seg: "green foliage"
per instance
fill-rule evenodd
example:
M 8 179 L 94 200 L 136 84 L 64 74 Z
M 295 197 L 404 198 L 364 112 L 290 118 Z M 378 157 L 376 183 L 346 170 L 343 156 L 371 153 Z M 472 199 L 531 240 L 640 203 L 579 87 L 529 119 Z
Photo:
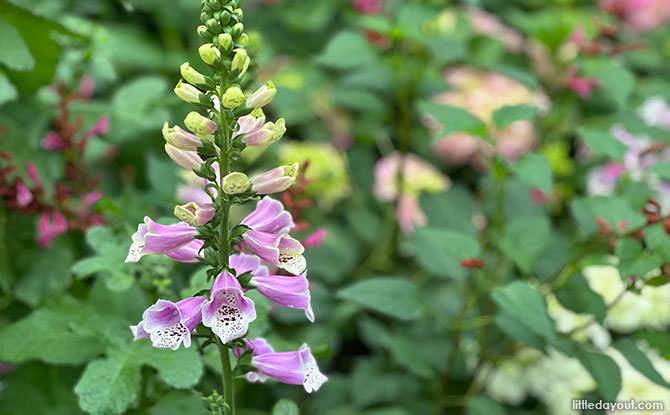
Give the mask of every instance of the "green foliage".
M 457 232 L 447 230 L 427 228 L 418 228 L 415 233 L 414 238 L 414 245 L 417 261 L 426 269 L 438 277 L 445 278 L 463 278 L 468 274 L 468 270 L 461 265 L 461 261 L 465 259 L 473 259 L 478 257 L 480 253 L 480 249 L 476 239 L 470 236 Z
M 422 314 L 422 306 L 419 300 L 415 287 L 405 280 L 400 278 L 382 277 L 368 278 L 364 281 L 358 282 L 339 291 L 337 296 L 343 299 L 353 301 L 364 307 L 372 310 L 400 320 L 413 320 L 419 318 Z

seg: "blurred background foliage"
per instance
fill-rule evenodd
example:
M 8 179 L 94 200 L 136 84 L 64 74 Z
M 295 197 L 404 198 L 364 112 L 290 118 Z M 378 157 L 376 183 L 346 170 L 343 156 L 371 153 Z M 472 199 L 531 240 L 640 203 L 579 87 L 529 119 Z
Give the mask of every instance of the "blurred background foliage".
M 301 193 L 290 191 L 280 199 L 295 203 L 304 238 L 322 228 L 326 238 L 306 251 L 316 323 L 308 326 L 295 310 L 260 309 L 251 336 L 266 335 L 286 351 L 307 340 L 330 381 L 314 396 L 287 385 L 244 384 L 238 400 L 248 414 L 318 414 L 569 414 L 573 398 L 664 401 L 667 412 L 670 375 L 669 195 L 670 85 L 670 4 L 661 0 L 631 9 L 627 1 L 516 0 L 512 1 L 372 0 L 244 0 L 243 5 L 258 84 L 271 79 L 279 91 L 268 112 L 287 119 L 286 137 L 262 155 L 246 150 L 241 161 L 249 171 L 295 162 L 306 163 Z M 158 296 L 190 295 L 207 285 L 203 269 L 147 256 L 139 264 L 123 264 L 134 228 L 144 215 L 169 218 L 186 182 L 163 153 L 162 122 L 179 123 L 188 108 L 171 94 L 182 61 L 204 70 L 197 53 L 200 3 L 193 0 L 0 0 L 0 191 L 0 274 L 2 325 L 0 344 L 0 414 L 209 414 L 201 399 L 219 386 L 216 357 L 193 348 L 174 351 L 152 349 L 146 342 L 132 343 L 129 328 Z M 45 137 L 49 131 L 68 132 L 86 145 L 59 152 Z

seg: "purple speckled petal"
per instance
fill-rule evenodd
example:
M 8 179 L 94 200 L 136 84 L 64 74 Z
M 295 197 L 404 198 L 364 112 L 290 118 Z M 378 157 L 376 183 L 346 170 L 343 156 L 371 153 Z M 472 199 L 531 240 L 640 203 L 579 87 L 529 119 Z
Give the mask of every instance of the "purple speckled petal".
M 259 258 L 254 255 L 241 254 L 237 255 L 230 255 L 229 266 L 235 270 L 238 276 L 243 274 L 250 271 L 252 275 L 257 276 L 268 275 L 269 273 L 268 268 L 262 265 Z
M 167 253 L 166 255 L 171 258 L 179 262 L 188 263 L 198 263 L 199 261 L 196 257 L 199 253 L 200 249 L 205 242 L 201 240 L 195 240 L 190 243 L 174 251 Z
M 256 319 L 256 315 L 254 302 L 250 299 L 245 297 L 240 285 L 236 278 L 232 277 L 229 273 L 225 272 L 218 276 L 212 288 L 210 301 L 205 302 L 202 307 L 202 321 L 205 326 L 210 327 L 215 334 L 219 337 L 224 344 L 241 337 L 248 331 L 248 326 L 250 322 Z
M 282 235 L 262 232 L 254 230 L 248 230 L 243 236 L 245 242 L 253 251 L 258 257 L 273 264 L 279 264 L 279 256 L 280 252 L 278 248 Z
M 131 331 L 134 337 L 134 340 L 137 340 L 141 338 L 148 338 L 151 336 L 144 329 L 143 325 L 143 321 L 140 321 L 137 325 L 133 326 L 130 326 Z
M 277 265 L 287 271 L 295 275 L 305 272 L 306 268 L 306 261 L 302 254 L 304 252 L 304 248 L 299 241 L 287 235 L 282 235 L 278 246 L 279 250 L 278 262 Z
M 138 262 L 142 255 L 151 254 L 165 254 L 176 250 L 194 241 L 197 232 L 196 228 L 184 223 L 180 223 L 172 225 L 162 225 L 155 222 L 148 217 L 145 217 L 144 222 L 138 226 L 138 231 L 132 237 L 133 242 L 130 248 L 125 262 Z
M 258 292 L 273 302 L 284 307 L 304 310 L 309 321 L 314 322 L 314 316 L 310 302 L 311 298 L 309 290 L 309 285 L 304 272 L 298 276 L 292 277 L 270 275 L 272 276 L 260 276 L 251 278 L 251 283 L 256 286 Z
M 140 326 L 146 334 L 148 333 L 154 347 L 159 348 L 169 348 L 176 350 L 183 341 L 184 347 L 190 347 L 191 343 L 190 331 L 183 322 L 179 307 L 173 302 L 161 299 L 147 309 L 143 314 L 143 319 L 133 332 L 140 334 Z
M 199 296 L 195 297 L 191 297 L 177 302 L 176 304 L 181 314 L 181 322 L 192 332 L 201 321 L 202 317 L 201 309 L 207 298 L 203 296 Z
M 291 352 L 268 353 L 252 357 L 251 365 L 257 368 L 259 372 L 274 378 L 283 383 L 292 384 L 302 384 L 308 393 L 318 390 L 327 379 L 319 370 L 308 346 L 304 343 L 299 350 Z

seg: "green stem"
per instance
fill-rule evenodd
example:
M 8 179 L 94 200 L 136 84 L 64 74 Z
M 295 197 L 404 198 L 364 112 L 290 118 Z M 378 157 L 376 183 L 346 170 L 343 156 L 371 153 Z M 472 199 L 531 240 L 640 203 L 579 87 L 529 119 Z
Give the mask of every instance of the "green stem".
M 224 400 L 230 409 L 227 415 L 235 415 L 236 411 L 235 409 L 234 388 L 234 383 L 229 352 L 228 348 L 218 341 L 217 342 L 220 357 L 223 375 L 223 382 Z

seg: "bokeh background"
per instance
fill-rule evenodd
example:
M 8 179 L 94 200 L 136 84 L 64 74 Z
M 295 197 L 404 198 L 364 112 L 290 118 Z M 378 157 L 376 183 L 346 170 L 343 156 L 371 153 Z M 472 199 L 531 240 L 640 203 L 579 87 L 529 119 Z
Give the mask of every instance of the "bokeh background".
M 670 345 L 670 236 L 670 2 L 666 0 L 470 0 L 243 0 L 255 86 L 272 79 L 279 91 L 266 113 L 286 119 L 287 135 L 265 152 L 244 151 L 238 169 L 258 173 L 280 164 L 302 163 L 302 173 L 293 189 L 277 196 L 297 218 L 300 238 L 305 245 L 316 323 L 310 324 L 295 310 L 262 308 L 250 334 L 267 336 L 277 349 L 290 350 L 307 341 L 330 381 L 313 396 L 292 385 L 238 383 L 241 414 L 295 414 L 293 405 L 274 406 L 278 399 L 295 401 L 302 415 L 573 414 L 571 399 L 663 401 L 666 410 L 639 413 L 670 413 Z M 123 264 L 132 233 L 145 214 L 171 222 L 173 208 L 194 186 L 163 153 L 162 123 L 179 124 L 190 108 L 172 94 L 183 61 L 206 72 L 198 54 L 199 0 L 0 0 L 0 354 L 0 415 L 145 414 L 158 415 L 210 413 L 201 398 L 220 386 L 219 370 L 215 350 L 156 351 L 143 342 L 132 343 L 129 327 L 156 298 L 187 296 L 206 286 L 204 269 L 149 255 L 137 264 Z M 241 208 L 233 216 L 239 220 L 248 212 Z

